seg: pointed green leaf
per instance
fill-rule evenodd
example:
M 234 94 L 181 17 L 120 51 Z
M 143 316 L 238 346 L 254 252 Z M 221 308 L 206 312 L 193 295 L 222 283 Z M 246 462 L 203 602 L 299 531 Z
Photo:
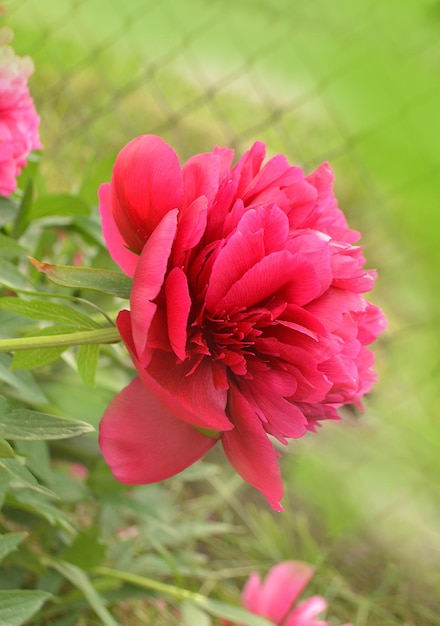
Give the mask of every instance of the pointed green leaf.
M 78 531 L 69 516 L 57 506 L 50 504 L 45 496 L 33 491 L 15 489 L 11 489 L 5 499 L 7 503 L 17 509 L 31 513 L 45 520 L 50 524 L 64 530 L 68 535 L 72 536 Z
M 96 372 L 98 365 L 100 346 L 99 344 L 87 344 L 89 345 L 84 345 L 79 348 L 77 358 L 77 363 L 78 371 L 84 383 L 90 387 L 94 387 Z
M 16 549 L 17 546 L 26 538 L 27 534 L 26 532 L 17 533 L 8 533 L 0 536 L 0 561 L 8 554 Z
M 0 459 L 0 470 L 2 469 L 7 472 L 12 479 L 17 481 L 23 486 L 45 495 L 54 496 L 53 492 L 39 484 L 33 475 L 29 471 L 27 468 L 20 464 L 17 458 L 13 459 Z
M 32 288 L 27 278 L 10 262 L 4 258 L 0 258 L 0 284 L 13 290 L 31 290 Z
M 6 439 L 19 440 L 42 440 L 63 439 L 94 431 L 94 429 L 90 424 L 80 421 L 59 417 L 45 413 L 19 408 L 21 409 L 13 409 L 0 415 L 0 435 Z
M 14 312 L 29 318 L 49 322 L 49 321 L 84 329 L 93 328 L 99 328 L 99 324 L 86 315 L 68 306 L 51 302 L 40 300 L 25 300 L 21 298 L 13 297 L 5 297 L 0 299 L 0 310 L 5 310 Z
M 0 257 L 4 258 L 11 259 L 28 255 L 28 251 L 19 244 L 12 238 L 0 233 Z
M 199 604 L 205 610 L 213 616 L 224 618 L 243 625 L 244 626 L 273 626 L 272 622 L 270 622 L 265 618 L 251 613 L 243 608 L 234 606 L 221 601 L 204 598 Z
M 16 456 L 14 450 L 6 440 L 2 438 L 0 438 L 0 458 L 13 458 Z
M 14 222 L 12 234 L 14 238 L 18 239 L 25 231 L 29 222 L 29 214 L 33 198 L 33 189 L 34 187 L 32 178 L 30 177 L 27 182 L 24 193 L 20 202 L 19 208 Z
M 40 262 L 30 257 L 31 261 L 37 270 L 45 274 L 53 282 L 62 286 L 80 289 L 89 289 L 123 298 L 129 298 L 132 286 L 132 280 L 126 275 L 116 271 L 63 265 L 54 265 Z
M 211 626 L 212 622 L 209 616 L 192 602 L 188 601 L 184 601 L 181 605 L 183 624 L 183 626 Z
M 20 626 L 24 623 L 41 608 L 44 603 L 52 597 L 49 593 L 41 591 L 13 590 L 0 591 L 0 625 L 11 626 Z
M 85 572 L 78 567 L 70 563 L 63 561 L 50 561 L 48 564 L 60 573 L 83 593 L 92 608 L 101 620 L 105 626 L 118 626 L 118 624 L 108 611 L 105 605 L 105 601 L 97 592 Z
M 29 372 L 21 370 L 19 371 L 11 371 L 10 369 L 12 358 L 9 354 L 0 354 L 0 380 L 9 385 L 15 390 L 21 401 L 30 403 L 31 404 L 43 404 L 47 402 L 47 398 L 39 388 L 32 376 Z

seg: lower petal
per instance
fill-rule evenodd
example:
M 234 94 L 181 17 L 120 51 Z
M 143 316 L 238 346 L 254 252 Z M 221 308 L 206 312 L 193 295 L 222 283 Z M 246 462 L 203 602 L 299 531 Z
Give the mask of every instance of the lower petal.
M 104 457 L 116 479 L 127 484 L 148 484 L 166 479 L 182 471 L 198 460 L 214 446 L 217 440 L 202 434 L 193 427 L 177 418 L 144 386 L 139 378 L 136 378 L 115 397 L 106 410 L 100 425 L 99 443 Z
M 231 430 L 223 433 L 222 442 L 225 453 L 229 461 L 244 480 L 263 493 L 271 506 L 278 511 L 283 511 L 280 501 L 283 495 L 283 487 L 279 467 L 276 459 L 277 455 L 259 419 L 244 397 L 235 387 L 230 386 L 228 408 L 235 427 Z

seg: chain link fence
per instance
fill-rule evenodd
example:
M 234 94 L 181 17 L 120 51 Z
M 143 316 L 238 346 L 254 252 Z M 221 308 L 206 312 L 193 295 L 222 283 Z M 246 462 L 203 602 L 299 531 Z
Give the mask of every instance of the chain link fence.
M 336 173 L 336 192 L 352 226 L 364 232 L 370 267 L 378 266 L 381 274 L 377 294 L 384 302 L 396 343 L 415 320 L 425 322 L 431 303 L 438 304 L 437 270 L 440 259 L 438 201 L 440 194 L 440 82 L 440 2 L 436 0 L 308 0 L 111 0 L 5 0 L 2 20 L 15 30 L 15 50 L 33 57 L 36 69 L 30 85 L 41 119 L 41 136 L 45 147 L 41 165 L 49 191 L 78 191 L 95 200 L 97 183 L 109 180 L 115 155 L 131 138 L 142 133 L 158 133 L 173 145 L 183 161 L 197 151 L 211 150 L 215 144 L 232 146 L 241 154 L 255 139 L 266 141 L 269 153 L 285 152 L 290 161 L 310 171 L 323 160 L 329 160 Z M 414 432 L 414 448 L 408 446 L 405 453 L 410 459 L 423 453 L 434 458 L 438 446 L 434 439 L 419 440 L 412 414 L 425 415 L 419 391 L 430 386 L 430 399 L 435 397 L 433 363 L 422 359 L 417 337 L 405 348 L 421 365 L 414 380 L 414 368 L 392 345 L 387 359 L 394 367 L 386 401 L 398 407 L 404 391 L 411 408 L 401 406 L 406 428 Z M 416 501 L 425 478 L 422 465 L 407 477 L 407 490 L 389 515 L 395 515 L 413 496 Z M 377 481 L 381 481 L 381 464 L 387 464 L 383 449 L 377 453 Z M 387 439 L 385 419 L 380 425 Z M 393 443 L 397 428 L 388 435 Z

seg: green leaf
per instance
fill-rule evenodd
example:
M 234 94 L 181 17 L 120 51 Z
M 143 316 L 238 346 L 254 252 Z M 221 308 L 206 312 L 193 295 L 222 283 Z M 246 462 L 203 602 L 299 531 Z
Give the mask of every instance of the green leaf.
M 0 227 L 8 223 L 13 221 L 16 215 L 18 210 L 19 204 L 16 199 L 10 197 L 8 198 L 0 196 Z
M 211 626 L 212 623 L 210 617 L 195 604 L 189 601 L 184 601 L 181 605 L 183 624 L 183 626 Z
M 64 530 L 67 534 L 72 535 L 76 534 L 76 529 L 69 516 L 61 510 L 58 506 L 54 506 L 47 501 L 46 496 L 40 494 L 34 491 L 21 490 L 15 489 L 14 491 L 10 490 L 5 499 L 7 504 L 15 508 L 32 514 L 46 520 L 50 525 L 59 527 Z
M 90 214 L 90 207 L 84 200 L 76 196 L 65 194 L 40 196 L 33 204 L 31 213 L 32 219 L 37 219 L 50 216 L 65 216 L 69 217 L 80 216 L 86 216 Z
M 26 350 L 16 351 L 12 357 L 11 370 L 32 369 L 45 365 L 59 358 L 64 351 L 68 349 L 68 345 L 62 345 L 43 348 L 30 348 Z M 64 333 L 75 332 L 73 327 L 55 326 L 44 328 L 34 333 L 25 335 L 25 337 L 31 337 L 52 336 Z
M 40 262 L 30 257 L 31 261 L 37 270 L 45 274 L 53 282 L 59 285 L 79 289 L 87 289 L 92 290 L 126 299 L 130 297 L 132 282 L 131 278 L 122 273 L 110 270 L 61 265 L 54 265 Z
M 0 626 L 20 626 L 24 623 L 41 608 L 44 603 L 52 597 L 49 593 L 42 591 L 12 590 L 0 591 Z
M 103 562 L 106 551 L 106 547 L 104 543 L 100 542 L 100 529 L 96 526 L 93 526 L 78 533 L 74 540 L 62 554 L 62 559 L 85 570 L 90 570 L 98 566 Z
M 21 486 L 26 487 L 39 493 L 50 496 L 54 496 L 53 492 L 39 484 L 35 477 L 31 474 L 27 468 L 20 464 L 19 459 L 16 458 L 12 459 L 0 459 L 0 468 L 6 471 L 12 479 L 18 482 Z
M 40 300 L 25 300 L 21 298 L 13 297 L 5 297 L 0 299 L 0 309 L 14 312 L 29 318 L 49 322 L 49 321 L 84 329 L 95 328 L 99 328 L 99 324 L 86 315 L 68 306 L 51 302 Z
M 84 345 L 79 348 L 77 356 L 77 363 L 78 371 L 84 383 L 90 387 L 94 387 L 96 372 L 98 365 L 100 346 L 99 344 L 87 344 L 89 345 Z
M 32 205 L 33 195 L 33 189 L 34 187 L 32 178 L 30 177 L 27 182 L 14 223 L 12 233 L 13 237 L 17 239 L 24 233 L 29 223 L 29 212 Z
M 45 413 L 22 408 L 9 410 L 8 412 L 0 412 L 0 435 L 6 439 L 27 440 L 42 440 L 63 439 L 94 431 L 94 429 L 91 425 L 81 421 L 64 418 Z M 5 409 L 3 403 L 1 408 Z
M 19 257 L 28 255 L 28 251 L 19 244 L 12 238 L 0 233 L 0 257 L 10 259 L 18 258 Z
M 205 610 L 215 617 L 221 617 L 246 626 L 273 626 L 273 623 L 268 621 L 266 618 L 250 613 L 244 608 L 233 606 L 221 601 L 205 598 L 198 603 Z
M 15 457 L 15 453 L 13 449 L 8 442 L 4 439 L 0 438 L 0 458 L 13 458 Z
M 27 278 L 21 274 L 17 267 L 7 260 L 3 258 L 0 258 L 0 283 L 4 286 L 13 290 L 31 290 L 32 288 Z
M 30 403 L 31 404 L 44 404 L 47 402 L 47 398 L 39 388 L 32 376 L 29 372 L 20 370 L 21 371 L 11 371 L 10 369 L 12 358 L 9 354 L 0 354 L 0 380 L 6 383 L 16 390 L 21 401 Z M 0 342 L 5 340 L 0 340 Z
M 81 590 L 92 608 L 101 620 L 105 626 L 118 626 L 118 624 L 108 611 L 105 605 L 105 601 L 97 592 L 85 572 L 78 567 L 70 563 L 63 561 L 56 561 L 50 560 L 47 564 L 55 569 L 75 586 Z
M 23 532 L 19 533 L 8 533 L 0 536 L 0 561 L 11 552 L 15 550 L 18 545 L 27 537 L 27 533 Z

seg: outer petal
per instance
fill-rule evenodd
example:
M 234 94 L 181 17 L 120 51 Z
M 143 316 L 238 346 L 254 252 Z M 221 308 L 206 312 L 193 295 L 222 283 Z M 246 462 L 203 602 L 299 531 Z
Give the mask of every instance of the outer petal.
M 138 357 L 143 363 L 143 355 L 147 341 L 148 331 L 157 306 L 152 301 L 157 297 L 162 287 L 177 227 L 177 209 L 167 213 L 154 231 L 144 247 L 135 272 L 130 300 L 132 315 L 133 338 Z
M 181 206 L 183 195 L 183 184 L 179 161 L 175 151 L 159 137 L 152 135 L 143 135 L 134 139 L 123 148 L 116 159 L 111 185 L 112 191 L 113 215 L 118 228 L 130 248 L 140 252 L 149 236 L 166 213 Z
M 327 609 L 327 603 L 323 597 L 319 596 L 312 596 L 298 605 L 288 616 L 284 623 L 284 626 L 329 626 L 327 621 L 315 620 L 315 617 Z
M 99 208 L 102 224 L 102 229 L 105 242 L 110 253 L 113 259 L 127 275 L 133 276 L 140 256 L 128 249 L 127 244 L 120 233 L 115 223 L 112 210 L 111 193 L 111 187 L 109 183 L 105 183 L 99 187 L 98 192 L 99 202 L 100 200 Z
M 110 404 L 101 420 L 99 441 L 103 455 L 118 481 L 129 484 L 147 484 L 163 480 L 180 472 L 203 456 L 208 450 L 214 446 L 217 440 L 203 435 L 193 427 L 175 417 L 142 383 L 139 378 L 135 379 L 119 393 Z
M 243 396 L 234 386 L 230 387 L 228 409 L 235 426 L 233 430 L 223 433 L 222 442 L 225 453 L 230 462 L 243 479 L 259 490 L 264 494 L 272 508 L 278 511 L 283 511 L 280 501 L 283 495 L 283 487 L 280 472 L 276 458 L 276 452 L 268 438 L 259 420 Z
M 314 568 L 310 565 L 306 563 L 298 561 L 285 561 L 271 568 L 258 594 L 253 593 L 249 596 L 245 586 L 243 593 L 243 600 L 244 606 L 253 612 L 266 617 L 276 624 L 280 624 L 285 617 L 291 607 L 307 585 L 314 574 Z M 248 591 L 252 592 L 252 585 Z

